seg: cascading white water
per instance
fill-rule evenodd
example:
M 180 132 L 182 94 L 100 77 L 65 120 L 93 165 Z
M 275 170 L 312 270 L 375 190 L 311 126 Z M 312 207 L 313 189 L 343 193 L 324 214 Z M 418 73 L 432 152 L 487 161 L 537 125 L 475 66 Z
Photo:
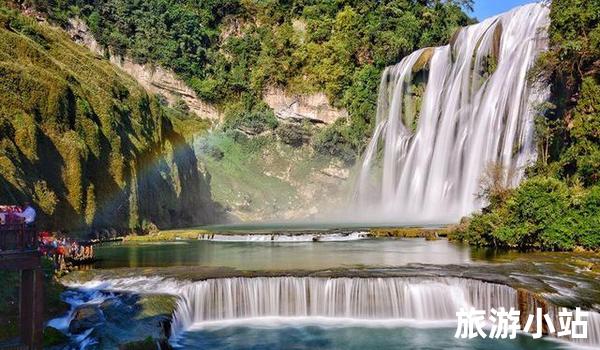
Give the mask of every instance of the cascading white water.
M 364 219 L 407 222 L 455 222 L 461 217 L 480 208 L 483 204 L 477 195 L 482 175 L 487 167 L 493 164 L 504 168 L 506 185 L 515 185 L 519 182 L 528 163 L 535 159 L 536 154 L 533 140 L 535 107 L 547 97 L 548 89 L 530 86 L 526 77 L 538 54 L 546 48 L 549 9 L 541 4 L 529 4 L 460 30 L 450 45 L 419 50 L 406 57 L 398 64 L 385 69 L 380 83 L 376 123 L 372 138 L 366 150 L 355 190 L 356 213 L 362 214 Z
M 596 312 L 590 312 L 588 319 L 588 339 L 577 339 L 576 342 L 587 344 L 591 344 L 600 345 L 600 313 Z
M 204 240 L 220 242 L 312 242 L 316 241 L 323 242 L 351 241 L 364 239 L 368 238 L 369 234 L 368 232 L 353 232 L 345 234 L 341 233 L 307 234 L 203 234 L 198 237 L 199 240 Z
M 521 309 L 522 314 L 534 314 L 534 307 L 546 307 L 557 326 L 557 307 L 539 299 L 532 293 L 519 293 L 509 286 L 462 278 L 424 277 L 347 278 L 287 277 L 225 278 L 196 282 L 180 281 L 158 277 L 138 277 L 85 282 L 81 284 L 73 283 L 68 286 L 76 289 L 68 300 L 72 307 L 71 312 L 63 318 L 51 321 L 51 325 L 67 328 L 75 309 L 81 306 L 96 305 L 108 298 L 118 297 L 111 292 L 129 292 L 145 294 L 170 294 L 179 297 L 173 316 L 172 327 L 172 338 L 176 341 L 185 331 L 218 323 L 222 325 L 238 322 L 247 322 L 280 319 L 297 323 L 313 320 L 338 324 L 364 322 L 380 325 L 397 325 L 398 321 L 409 320 L 411 325 L 416 321 L 443 321 L 456 322 L 456 312 L 461 308 L 474 308 L 487 311 L 498 307 Z M 600 344 L 600 313 L 590 310 L 588 318 L 588 339 L 576 339 L 572 341 L 594 346 Z M 78 336 L 76 343 L 92 342 L 90 331 Z
M 424 321 L 456 320 L 456 312 L 462 307 L 467 308 L 472 307 L 488 310 L 492 307 L 517 307 L 517 294 L 511 287 L 467 279 L 445 278 L 322 278 L 277 277 L 279 278 L 242 278 L 216 279 L 199 282 L 184 287 L 174 317 L 172 328 L 175 336 L 195 325 L 209 321 L 248 319 L 260 317 L 320 317 L 371 320 L 386 320 L 409 319 Z

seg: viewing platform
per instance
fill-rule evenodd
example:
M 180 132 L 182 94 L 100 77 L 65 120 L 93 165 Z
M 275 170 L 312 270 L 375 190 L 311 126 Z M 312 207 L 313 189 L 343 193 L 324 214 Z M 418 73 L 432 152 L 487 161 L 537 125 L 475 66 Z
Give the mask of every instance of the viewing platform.
M 20 337 L 8 343 L 0 343 L 0 349 L 42 349 L 42 343 L 44 290 L 44 277 L 42 272 L 40 255 L 37 245 L 38 241 L 35 229 L 28 227 L 23 223 L 0 224 L 0 270 L 20 271 L 19 298 L 19 325 Z
M 41 268 L 39 256 L 36 233 L 35 229 L 26 227 L 26 224 L 17 223 L 11 224 L 0 225 L 0 269 L 9 270 L 19 270 Z

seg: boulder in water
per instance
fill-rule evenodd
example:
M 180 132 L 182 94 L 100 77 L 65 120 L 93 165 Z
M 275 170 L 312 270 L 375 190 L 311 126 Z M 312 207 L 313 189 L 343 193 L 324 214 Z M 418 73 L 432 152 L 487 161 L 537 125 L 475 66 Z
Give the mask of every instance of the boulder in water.
M 171 331 L 171 317 L 176 305 L 176 298 L 170 295 L 139 295 L 128 293 L 117 293 L 112 297 L 108 298 L 100 304 L 95 307 L 102 319 L 96 324 L 87 324 L 80 327 L 81 331 L 94 327 L 89 337 L 95 340 L 97 348 L 104 349 L 169 349 L 168 341 Z M 90 310 L 80 311 L 81 317 Z
M 79 334 L 101 323 L 103 319 L 102 312 L 95 306 L 84 306 L 77 309 L 74 313 L 73 318 L 69 325 L 69 332 L 73 334 Z

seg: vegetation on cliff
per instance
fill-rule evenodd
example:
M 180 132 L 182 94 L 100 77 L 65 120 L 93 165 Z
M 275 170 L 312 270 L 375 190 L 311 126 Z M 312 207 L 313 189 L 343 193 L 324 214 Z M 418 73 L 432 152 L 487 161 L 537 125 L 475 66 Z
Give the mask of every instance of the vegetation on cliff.
M 189 83 L 201 99 L 220 105 L 226 110 L 235 109 L 226 113 L 236 123 L 240 120 L 251 121 L 254 126 L 267 121 L 265 108 L 259 105 L 263 91 L 270 86 L 282 87 L 293 93 L 325 92 L 333 106 L 347 108 L 350 118 L 323 130 L 317 139 L 319 152 L 352 161 L 361 151 L 370 135 L 376 104 L 376 95 L 381 71 L 385 66 L 396 63 L 403 57 L 417 48 L 446 43 L 456 29 L 471 22 L 461 9 L 471 6 L 471 0 L 440 1 L 436 0 L 416 1 L 410 0 L 362 1 L 350 0 L 328 1 L 297 0 L 289 1 L 256 0 L 194 1 L 155 0 L 143 2 L 132 2 L 120 0 L 79 0 L 59 1 L 31 0 L 33 4 L 59 23 L 66 24 L 68 18 L 77 16 L 85 20 L 100 44 L 111 48 L 114 52 L 128 55 L 140 63 L 150 62 L 172 69 Z
M 272 218 L 285 219 L 308 217 L 317 213 L 328 213 L 342 204 L 344 186 L 350 185 L 348 169 L 342 161 L 315 152 L 312 146 L 304 142 L 304 138 L 319 129 L 309 125 L 280 123 L 274 132 L 249 137 L 244 133 L 234 129 L 223 132 L 214 132 L 193 145 L 211 176 L 211 190 L 215 201 L 225 204 L 227 211 L 236 217 L 245 221 L 267 220 Z
M 458 230 L 459 237 L 471 243 L 504 247 L 533 248 L 552 250 L 568 250 L 579 246 L 589 249 L 600 249 L 600 6 L 599 1 L 575 0 L 556 0 L 551 3 L 550 49 L 542 55 L 531 73 L 532 78 L 543 84 L 551 84 L 552 94 L 551 101 L 541 106 L 536 125 L 539 148 L 538 162 L 528 171 L 530 177 L 514 190 L 494 186 L 498 181 L 489 182 L 484 191 L 491 204 L 481 213 L 462 223 Z
M 9 203 L 31 198 L 39 209 L 44 226 L 66 229 L 103 228 L 142 229 L 151 222 L 163 227 L 204 223 L 215 219 L 206 177 L 199 170 L 196 157 L 188 144 L 193 132 L 205 130 L 208 124 L 184 113 L 163 106 L 156 97 L 150 95 L 131 78 L 111 65 L 108 61 L 94 56 L 86 49 L 72 42 L 63 31 L 19 14 L 2 4 L 0 14 L 0 202 Z

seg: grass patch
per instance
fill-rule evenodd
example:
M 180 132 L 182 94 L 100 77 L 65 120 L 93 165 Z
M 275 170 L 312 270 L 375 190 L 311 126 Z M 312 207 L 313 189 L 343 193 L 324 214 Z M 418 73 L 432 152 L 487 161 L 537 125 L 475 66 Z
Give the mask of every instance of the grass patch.
M 369 230 L 370 235 L 374 237 L 385 237 L 408 238 L 424 238 L 427 240 L 434 240 L 440 237 L 448 237 L 448 233 L 451 232 L 449 227 L 435 228 L 405 227 L 402 227 L 400 228 L 373 228 Z
M 141 235 L 129 235 L 124 237 L 123 242 L 133 243 L 140 242 L 155 242 L 160 241 L 187 240 L 191 240 L 198 239 L 199 234 L 208 233 L 208 231 L 200 229 L 176 229 L 172 230 L 161 231 L 157 234 Z
M 177 297 L 170 295 L 144 295 L 139 302 L 142 308 L 141 312 L 135 318 L 142 319 L 148 317 L 153 317 L 163 315 L 170 316 L 176 308 Z

